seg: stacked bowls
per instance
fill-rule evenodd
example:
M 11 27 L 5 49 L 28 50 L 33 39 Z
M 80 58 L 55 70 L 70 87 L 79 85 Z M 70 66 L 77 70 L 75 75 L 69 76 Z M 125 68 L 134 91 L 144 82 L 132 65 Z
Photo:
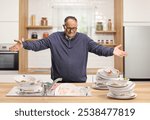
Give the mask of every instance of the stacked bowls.
M 94 88 L 104 89 L 108 89 L 106 84 L 107 84 L 108 81 L 113 80 L 117 80 L 119 77 L 119 71 L 117 69 L 113 68 L 105 68 L 103 69 L 99 69 L 97 72 L 96 77 L 96 81 L 94 86 L 96 87 Z
M 112 80 L 112 81 L 107 82 L 107 86 L 109 90 L 109 93 L 106 95 L 109 97 L 120 99 L 126 99 L 135 98 L 136 96 L 136 94 L 134 92 L 135 83 L 132 82 L 127 80 L 120 80 L 116 81 Z
M 26 93 L 24 92 L 29 93 L 39 92 L 42 88 L 41 87 L 42 83 L 34 78 L 35 77 L 29 76 L 20 75 L 18 76 L 17 76 L 14 78 L 16 82 L 18 90 L 20 91 L 18 92 L 21 92 Z

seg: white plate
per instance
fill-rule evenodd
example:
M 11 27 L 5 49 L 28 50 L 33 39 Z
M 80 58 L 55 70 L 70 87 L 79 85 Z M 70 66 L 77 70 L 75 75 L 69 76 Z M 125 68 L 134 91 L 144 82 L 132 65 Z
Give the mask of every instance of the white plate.
M 133 93 L 129 96 L 119 96 L 113 95 L 110 91 L 107 95 L 107 97 L 118 99 L 133 99 L 137 97 L 137 94 L 135 93 Z
M 55 90 L 55 96 L 88 96 L 89 92 L 89 89 L 85 87 L 83 87 L 77 86 L 71 83 L 63 83 L 58 86 L 57 87 Z
M 125 87 L 132 84 L 132 82 L 131 81 L 119 80 L 115 81 L 117 80 L 113 81 L 109 81 L 108 80 L 107 85 L 111 87 L 118 88 Z
M 20 93 L 27 94 L 31 94 L 43 92 L 42 91 L 43 88 L 41 87 L 36 88 L 38 89 L 27 90 L 19 89 L 18 87 L 18 92 L 16 93 L 22 94 Z
M 91 87 L 94 89 L 99 90 L 108 90 L 108 87 L 105 85 L 98 85 L 94 83 L 94 85 L 93 83 Z

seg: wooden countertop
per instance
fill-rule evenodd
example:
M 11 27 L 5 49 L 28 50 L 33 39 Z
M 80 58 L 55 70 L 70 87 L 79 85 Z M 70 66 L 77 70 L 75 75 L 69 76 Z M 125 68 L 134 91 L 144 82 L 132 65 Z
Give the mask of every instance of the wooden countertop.
M 150 103 L 150 82 L 136 82 L 135 93 L 137 93 L 137 97 L 135 99 L 125 100 L 118 100 L 109 98 L 105 95 L 108 93 L 108 90 L 98 90 L 92 89 L 92 96 L 88 97 L 7 97 L 5 96 L 14 85 L 15 87 L 15 83 L 0 83 L 0 102 L 3 103 L 37 103 Z M 92 84 L 88 83 L 83 83 L 81 84 L 76 84 L 82 86 L 80 85 L 88 86 Z

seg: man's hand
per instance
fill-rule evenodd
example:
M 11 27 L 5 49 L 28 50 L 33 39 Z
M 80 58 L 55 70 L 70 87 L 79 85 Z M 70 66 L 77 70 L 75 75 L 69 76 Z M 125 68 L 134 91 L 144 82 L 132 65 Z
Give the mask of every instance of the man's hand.
M 10 51 L 15 52 L 19 51 L 22 47 L 23 49 L 23 45 L 21 40 L 16 41 L 18 40 L 13 40 L 18 43 L 16 43 L 16 44 L 9 48 Z
M 122 45 L 119 45 L 115 47 L 113 53 L 115 55 L 121 57 L 127 56 L 127 53 L 124 51 L 123 51 L 120 49 Z

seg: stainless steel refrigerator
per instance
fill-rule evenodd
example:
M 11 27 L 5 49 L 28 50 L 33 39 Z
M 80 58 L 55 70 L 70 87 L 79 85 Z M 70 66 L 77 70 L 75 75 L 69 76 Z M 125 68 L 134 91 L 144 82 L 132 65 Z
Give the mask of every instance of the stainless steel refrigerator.
M 150 26 L 124 26 L 124 49 L 128 54 L 128 56 L 124 58 L 124 76 L 130 78 L 132 80 L 150 80 Z

